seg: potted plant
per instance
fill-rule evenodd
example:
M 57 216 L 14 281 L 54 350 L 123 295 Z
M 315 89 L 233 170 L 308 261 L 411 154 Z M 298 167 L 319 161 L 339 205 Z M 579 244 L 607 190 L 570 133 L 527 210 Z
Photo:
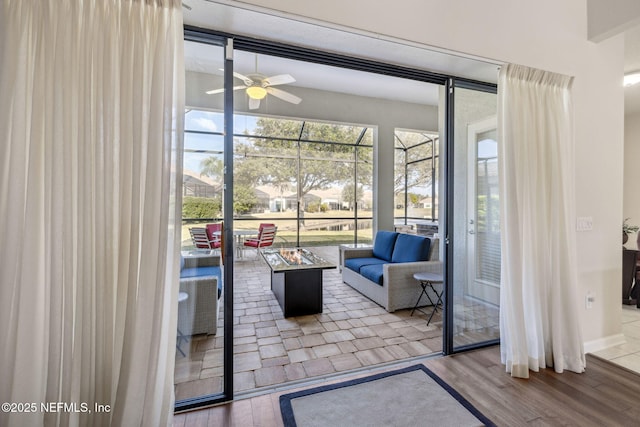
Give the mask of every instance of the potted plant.
M 637 232 L 638 231 L 640 227 L 634 225 L 630 225 L 626 222 L 631 218 L 625 218 L 622 228 L 623 236 L 623 244 L 627 242 L 628 240 L 628 234 Z

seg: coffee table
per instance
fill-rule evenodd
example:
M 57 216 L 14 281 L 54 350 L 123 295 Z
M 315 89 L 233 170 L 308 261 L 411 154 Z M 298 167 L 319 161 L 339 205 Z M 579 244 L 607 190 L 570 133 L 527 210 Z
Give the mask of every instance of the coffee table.
M 260 252 L 262 256 L 271 269 L 271 288 L 283 312 L 285 317 L 322 313 L 322 296 L 323 270 L 337 267 L 307 249 L 297 248 L 281 248 L 279 249 L 265 249 Z

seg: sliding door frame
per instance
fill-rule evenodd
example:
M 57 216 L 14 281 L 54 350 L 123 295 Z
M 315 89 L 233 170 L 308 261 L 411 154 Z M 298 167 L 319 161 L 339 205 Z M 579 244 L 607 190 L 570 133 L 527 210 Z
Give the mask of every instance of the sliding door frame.
M 443 354 L 453 354 L 453 334 L 452 286 L 446 286 L 452 278 L 453 267 L 448 260 L 452 259 L 452 243 L 453 230 L 448 225 L 452 223 L 453 165 L 453 156 L 446 155 L 453 152 L 453 98 L 454 86 L 496 92 L 496 85 L 403 66 L 321 51 L 282 43 L 242 36 L 186 25 L 184 29 L 185 40 L 221 46 L 225 47 L 224 88 L 233 88 L 233 55 L 234 49 L 308 62 L 430 83 L 445 87 L 446 92 L 445 101 L 445 161 L 443 173 L 445 188 L 444 192 L 446 200 L 445 214 L 441 216 L 444 223 L 443 242 L 445 246 L 443 263 L 445 276 L 445 307 L 443 321 Z M 175 410 L 181 411 L 233 400 L 233 268 L 234 262 L 233 239 L 233 124 L 234 109 L 232 90 L 224 90 L 224 161 L 225 165 L 224 182 L 225 187 L 223 216 L 225 221 L 224 234 L 224 284 L 225 288 L 224 309 L 224 377 L 222 393 L 184 400 L 176 403 Z M 487 343 L 479 346 L 495 344 Z M 460 348 L 455 351 L 466 350 Z

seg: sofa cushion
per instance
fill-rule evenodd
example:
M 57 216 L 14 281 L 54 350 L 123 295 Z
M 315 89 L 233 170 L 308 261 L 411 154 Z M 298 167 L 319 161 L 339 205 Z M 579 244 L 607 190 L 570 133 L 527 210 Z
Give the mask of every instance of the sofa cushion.
M 427 261 L 429 260 L 430 239 L 426 237 L 406 234 L 401 234 L 397 237 L 391 260 L 391 262 L 396 263 Z
M 360 274 L 364 277 L 381 286 L 383 285 L 383 268 L 384 264 L 375 264 L 371 265 L 367 265 L 363 266 L 360 270 Z
M 185 268 L 181 270 L 180 275 L 180 279 L 189 278 L 193 278 L 210 276 L 214 276 L 217 278 L 218 298 L 221 296 L 223 287 L 222 278 L 222 274 L 221 270 L 219 266 L 210 266 L 208 267 Z
M 359 273 L 362 267 L 368 265 L 372 265 L 388 263 L 389 262 L 377 258 L 373 258 L 369 257 L 370 258 L 351 258 L 345 260 L 345 267 Z
M 398 233 L 387 231 L 378 231 L 376 234 L 373 250 L 373 256 L 380 259 L 384 260 L 391 263 L 394 247 Z

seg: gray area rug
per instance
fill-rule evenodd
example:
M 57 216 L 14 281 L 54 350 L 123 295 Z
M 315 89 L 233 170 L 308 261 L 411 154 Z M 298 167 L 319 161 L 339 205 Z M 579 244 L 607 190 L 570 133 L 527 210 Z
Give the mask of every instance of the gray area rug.
M 346 426 L 352 427 L 361 426 L 373 427 L 404 426 L 494 426 L 494 424 L 444 381 L 423 365 L 415 365 L 407 368 L 340 383 L 317 387 L 280 396 L 280 405 L 285 427 Z

